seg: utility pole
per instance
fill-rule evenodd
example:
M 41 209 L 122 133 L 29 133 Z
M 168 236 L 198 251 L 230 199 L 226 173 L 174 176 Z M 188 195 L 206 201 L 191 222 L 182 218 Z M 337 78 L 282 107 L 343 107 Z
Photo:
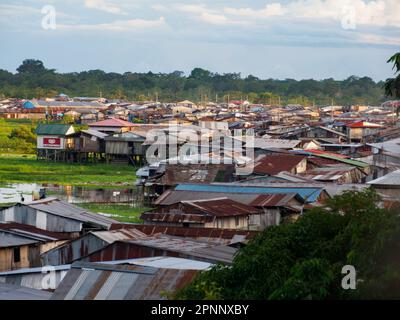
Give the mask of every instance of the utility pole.
M 333 112 L 333 106 L 334 102 L 332 98 L 331 103 L 331 121 L 333 122 L 334 113 Z

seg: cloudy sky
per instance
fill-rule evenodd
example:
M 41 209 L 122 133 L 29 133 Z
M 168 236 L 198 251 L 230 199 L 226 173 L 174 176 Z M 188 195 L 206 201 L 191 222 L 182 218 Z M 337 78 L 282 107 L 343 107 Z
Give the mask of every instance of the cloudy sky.
M 129 0 L 70 0 L 66 1 L 50 0 L 31 0 L 17 1 L 2 0 L 0 4 L 0 68 L 14 72 L 24 58 L 34 58 L 42 60 L 46 67 L 65 72 L 99 69 L 116 72 L 137 71 L 169 72 L 180 70 L 187 73 L 196 66 L 216 72 L 241 72 L 244 77 L 250 74 L 263 78 L 323 79 L 327 78 L 344 79 L 351 75 L 369 76 L 376 80 L 382 80 L 392 75 L 391 67 L 385 63 L 389 56 L 400 50 L 400 0 L 241 0 Z M 55 19 L 52 13 L 54 7 Z

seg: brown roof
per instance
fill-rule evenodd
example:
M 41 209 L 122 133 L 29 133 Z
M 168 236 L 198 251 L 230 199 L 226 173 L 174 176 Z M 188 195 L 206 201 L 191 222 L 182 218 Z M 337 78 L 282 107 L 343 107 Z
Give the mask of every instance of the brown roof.
M 303 160 L 307 157 L 306 156 L 300 155 L 278 154 L 274 154 L 270 155 L 267 155 L 263 157 L 255 163 L 254 173 L 263 174 L 274 175 L 279 173 L 283 171 L 291 171 L 295 167 Z
M 42 236 L 50 237 L 59 240 L 65 240 L 70 239 L 72 238 L 70 233 L 54 232 L 49 231 L 37 228 L 29 225 L 12 222 L 10 223 L 0 223 L 0 230 L 8 230 L 24 234 L 35 236 L 35 235 Z
M 202 223 L 211 222 L 215 217 L 208 215 L 195 214 L 175 213 L 158 213 L 148 212 L 141 215 L 141 219 L 148 221 L 170 223 Z
M 232 200 L 227 198 L 218 198 L 216 199 L 198 200 L 186 201 L 182 201 L 183 204 L 193 207 L 213 216 L 219 217 L 228 216 L 239 216 L 243 215 L 256 214 L 260 212 L 260 210 L 253 207 Z
M 111 230 L 119 229 L 123 228 L 126 229 L 135 228 L 148 235 L 152 235 L 156 234 L 161 233 L 173 236 L 185 237 L 192 238 L 200 238 L 223 239 L 232 239 L 236 235 L 240 235 L 245 236 L 248 240 L 254 237 L 260 232 L 254 231 L 241 230 L 221 229 L 216 228 L 184 227 L 166 226 L 143 224 L 124 224 L 114 224 L 111 226 Z
M 292 199 L 296 196 L 296 193 L 291 193 L 287 194 L 266 194 L 260 195 L 249 204 L 250 205 L 256 207 L 274 207 L 283 206 L 285 205 Z

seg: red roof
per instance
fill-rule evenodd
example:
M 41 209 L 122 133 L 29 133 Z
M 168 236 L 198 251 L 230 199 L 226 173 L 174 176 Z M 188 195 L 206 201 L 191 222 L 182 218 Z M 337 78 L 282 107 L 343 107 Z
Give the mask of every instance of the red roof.
M 98 127 L 133 127 L 134 125 L 133 123 L 123 120 L 116 118 L 110 118 L 112 119 L 108 119 L 93 123 L 87 124 L 91 127 L 93 126 Z
M 382 127 L 378 124 L 374 124 L 370 123 L 371 124 L 365 124 L 364 121 L 358 121 L 347 125 L 347 127 L 352 128 L 377 128 Z
M 255 163 L 254 173 L 263 174 L 274 175 L 279 173 L 285 171 L 291 172 L 293 168 L 297 166 L 301 161 L 306 158 L 306 156 L 300 155 L 280 154 L 275 155 L 267 155 Z

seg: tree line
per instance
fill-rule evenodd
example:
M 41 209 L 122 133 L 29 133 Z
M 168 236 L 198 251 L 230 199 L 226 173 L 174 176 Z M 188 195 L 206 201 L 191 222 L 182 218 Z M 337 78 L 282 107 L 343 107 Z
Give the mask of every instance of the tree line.
M 122 74 L 118 73 L 99 70 L 65 73 L 60 73 L 53 69 L 46 68 L 41 60 L 27 59 L 17 69 L 15 73 L 0 69 L 0 96 L 5 97 L 23 98 L 28 99 L 50 97 L 63 93 L 72 96 L 90 96 L 97 97 L 101 95 L 106 98 L 139 101 L 157 100 L 165 102 L 172 102 L 187 99 L 197 102 L 226 102 L 230 100 L 248 100 L 253 103 L 276 104 L 327 105 L 333 104 L 348 105 L 358 104 L 369 105 L 379 105 L 387 99 L 384 88 L 384 82 L 376 82 L 368 77 L 359 77 L 353 76 L 341 81 L 333 79 L 317 80 L 310 79 L 304 80 L 287 79 L 283 80 L 269 79 L 260 79 L 251 75 L 243 78 L 240 73 L 231 73 L 219 74 L 200 68 L 193 69 L 188 76 L 181 71 L 176 71 L 169 73 L 149 73 L 126 72 Z

